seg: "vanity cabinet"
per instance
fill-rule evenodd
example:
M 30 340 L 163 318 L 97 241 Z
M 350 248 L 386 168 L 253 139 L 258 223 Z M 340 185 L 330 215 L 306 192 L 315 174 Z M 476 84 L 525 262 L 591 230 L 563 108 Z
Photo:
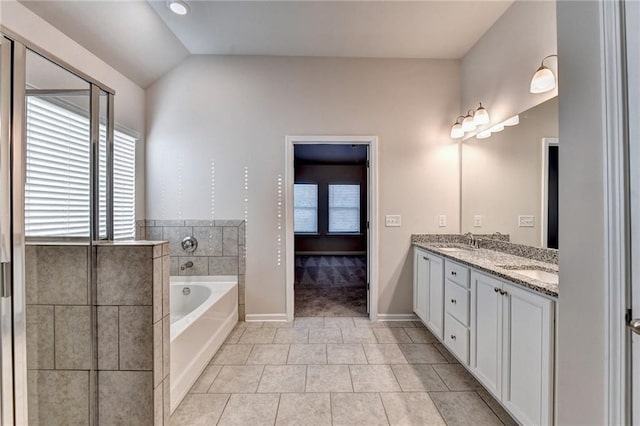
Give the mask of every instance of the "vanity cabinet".
M 445 292 L 444 303 L 445 307 L 444 344 L 463 364 L 468 365 L 469 361 L 469 306 L 470 302 L 469 287 L 469 268 L 455 263 L 445 259 Z
M 414 250 L 414 269 L 413 292 L 413 308 L 414 312 L 432 332 L 432 333 L 442 340 L 444 326 L 443 322 L 444 300 L 444 262 L 442 258 L 420 249 L 416 247 Z
M 554 302 L 550 299 L 522 288 L 472 270 L 471 275 L 471 319 L 470 326 L 471 344 L 469 368 L 483 385 L 494 394 L 521 424 L 552 424 L 553 376 L 553 346 Z

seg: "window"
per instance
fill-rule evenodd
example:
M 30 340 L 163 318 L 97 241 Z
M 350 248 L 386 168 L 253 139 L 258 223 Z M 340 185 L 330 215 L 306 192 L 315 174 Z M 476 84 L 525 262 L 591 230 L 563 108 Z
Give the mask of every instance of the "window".
M 318 186 L 315 184 L 294 184 L 294 233 L 318 233 Z
M 66 108 L 63 103 L 52 102 L 30 95 L 27 99 L 27 140 L 25 214 L 26 235 L 30 237 L 89 237 L 90 217 L 90 123 L 88 117 L 71 107 Z M 133 238 L 135 229 L 135 138 L 116 130 L 114 135 L 114 238 Z M 104 149 L 106 138 L 106 128 L 100 127 L 100 212 L 101 222 L 106 216 L 106 153 Z M 106 234 L 106 223 L 101 223 L 101 234 Z
M 329 212 L 329 233 L 360 233 L 360 185 L 329 185 L 329 198 L 328 202 Z

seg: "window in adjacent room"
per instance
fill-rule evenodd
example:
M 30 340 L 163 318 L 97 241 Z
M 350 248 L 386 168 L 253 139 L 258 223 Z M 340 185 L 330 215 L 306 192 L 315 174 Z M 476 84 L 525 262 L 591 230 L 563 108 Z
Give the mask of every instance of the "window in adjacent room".
M 351 185 L 329 185 L 328 189 L 329 233 L 360 233 L 360 185 Z
M 318 233 L 318 186 L 315 184 L 294 184 L 294 233 L 308 233 L 313 234 Z

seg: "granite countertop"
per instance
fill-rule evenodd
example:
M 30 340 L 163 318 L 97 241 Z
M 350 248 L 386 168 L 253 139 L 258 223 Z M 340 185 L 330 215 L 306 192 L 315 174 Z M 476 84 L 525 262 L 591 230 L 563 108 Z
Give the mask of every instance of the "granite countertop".
M 549 296 L 558 297 L 558 284 L 549 283 L 520 274 L 512 269 L 533 269 L 558 274 L 558 264 L 536 260 L 486 248 L 468 249 L 447 252 L 447 248 L 462 246 L 457 244 L 439 242 L 413 241 L 413 245 L 429 251 L 443 257 L 474 268 L 478 270 Z

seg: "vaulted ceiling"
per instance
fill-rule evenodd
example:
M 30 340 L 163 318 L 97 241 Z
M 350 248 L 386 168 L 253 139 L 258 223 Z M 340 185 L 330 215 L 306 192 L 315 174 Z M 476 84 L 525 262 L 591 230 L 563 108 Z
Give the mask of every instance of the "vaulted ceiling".
M 185 16 L 174 15 L 168 8 L 165 0 L 84 1 L 54 0 L 40 1 L 20 0 L 24 5 L 141 86 L 145 88 L 192 54 L 311 56 L 456 59 L 462 57 L 509 7 L 513 0 L 495 1 L 480 0 L 462 1 L 227 1 L 187 1 L 192 12 Z

